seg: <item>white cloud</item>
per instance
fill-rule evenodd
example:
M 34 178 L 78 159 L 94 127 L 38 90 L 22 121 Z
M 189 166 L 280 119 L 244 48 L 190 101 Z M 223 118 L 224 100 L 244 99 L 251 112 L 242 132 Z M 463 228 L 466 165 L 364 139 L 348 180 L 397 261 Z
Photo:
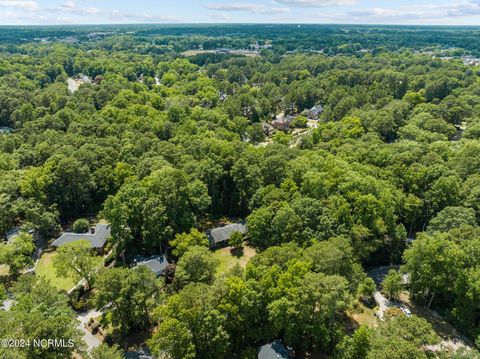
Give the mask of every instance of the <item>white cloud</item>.
M 79 15 L 88 15 L 92 16 L 101 15 L 106 12 L 105 11 L 95 7 L 78 7 L 74 1 L 68 0 L 60 5 L 60 6 L 47 9 L 48 12 L 60 13 L 66 15 L 66 14 Z
M 236 11 L 241 12 L 249 12 L 255 14 L 278 14 L 290 12 L 289 8 L 270 7 L 266 7 L 265 5 L 250 3 L 220 3 L 218 4 L 209 4 L 205 5 L 206 8 L 212 10 L 226 12 Z
M 159 15 L 144 13 L 133 13 L 125 12 L 117 10 L 107 11 L 105 13 L 107 17 L 115 22 L 128 22 L 143 23 L 141 22 L 150 23 L 166 23 L 177 22 L 180 20 L 174 16 L 167 16 Z
M 77 6 L 76 5 L 74 1 L 66 1 L 66 2 L 61 4 L 60 7 L 62 8 L 69 9 L 73 9 Z
M 479 16 L 480 14 L 480 0 L 471 0 L 448 4 L 429 4 L 406 7 L 390 8 L 373 8 L 348 12 L 347 15 L 355 19 L 364 19 L 392 21 L 403 21 L 410 22 L 416 20 L 420 20 L 437 22 L 446 19 L 453 18 Z
M 275 0 L 275 2 L 287 5 L 293 7 L 328 7 L 337 6 L 352 5 L 358 3 L 358 0 Z
M 228 14 L 219 13 L 215 13 L 213 14 L 209 14 L 209 17 L 214 20 L 221 20 L 225 21 L 227 20 L 231 20 L 231 16 L 227 15 Z
M 37 11 L 39 10 L 39 6 L 37 2 L 35 1 L 5 0 L 0 0 L 0 8 L 4 8 L 19 9 L 29 11 Z
M 145 12 L 130 12 L 114 9 L 109 9 L 93 7 L 84 7 L 72 0 L 67 0 L 58 6 L 47 8 L 40 12 L 45 16 L 45 23 L 61 24 L 98 23 L 170 23 L 179 21 L 178 17 L 170 16 L 165 16 L 153 14 Z M 33 23 L 37 21 L 27 21 Z M 0 15 L 0 24 L 2 19 Z

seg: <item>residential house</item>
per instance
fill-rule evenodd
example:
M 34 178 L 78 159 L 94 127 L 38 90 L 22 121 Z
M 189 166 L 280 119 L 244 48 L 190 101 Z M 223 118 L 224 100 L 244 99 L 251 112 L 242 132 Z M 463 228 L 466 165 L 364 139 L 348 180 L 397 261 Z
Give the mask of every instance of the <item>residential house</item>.
M 245 234 L 247 231 L 247 226 L 243 223 L 233 223 L 227 225 L 209 230 L 206 233 L 208 238 L 210 242 L 211 247 L 218 247 L 227 245 L 229 239 L 233 232 L 239 232 Z
M 279 115 L 278 115 L 275 120 L 273 120 L 271 124 L 274 129 L 282 131 L 288 131 L 290 130 L 290 126 L 293 121 L 295 118 L 295 116 L 287 115 L 286 117 L 283 113 Z
M 274 342 L 261 346 L 258 351 L 258 359 L 290 359 L 291 357 L 288 350 L 282 343 L 279 339 Z
M 9 242 L 11 241 L 18 236 L 21 231 L 21 227 L 15 227 L 5 233 L 5 237 L 8 243 Z
M 141 257 L 143 256 L 138 256 L 134 257 L 134 267 L 144 266 L 148 268 L 155 273 L 157 277 L 163 276 L 167 267 L 169 263 L 165 255 L 156 255 L 158 256 L 153 256 L 146 258 Z
M 23 228 L 19 226 L 17 226 L 6 232 L 5 237 L 7 242 L 11 242 L 12 241 L 17 237 L 19 236 L 22 231 L 26 231 L 26 232 L 34 237 L 34 239 L 36 238 L 35 233 L 36 232 L 32 229 L 26 230 Z M 1 235 L 0 237 L 1 239 Z
M 92 83 L 92 80 L 86 75 L 82 73 L 80 73 L 77 75 L 77 79 L 83 83 Z
M 90 242 L 91 247 L 102 253 L 108 238 L 111 234 L 111 229 L 109 224 L 102 224 L 98 223 L 95 227 L 92 227 L 89 233 L 77 233 L 65 232 L 57 239 L 52 243 L 52 247 L 59 247 L 68 243 L 71 243 L 83 240 Z
M 307 118 L 311 120 L 318 120 L 321 114 L 323 113 L 324 109 L 322 105 L 321 104 L 317 104 L 310 109 L 305 111 L 306 113 Z

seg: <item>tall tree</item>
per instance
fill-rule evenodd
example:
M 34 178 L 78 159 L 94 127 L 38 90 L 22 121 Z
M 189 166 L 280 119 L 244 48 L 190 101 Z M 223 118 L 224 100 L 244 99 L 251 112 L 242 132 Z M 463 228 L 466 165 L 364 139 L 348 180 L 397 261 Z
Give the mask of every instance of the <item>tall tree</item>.
M 58 249 L 57 254 L 53 259 L 53 265 L 58 275 L 62 277 L 69 277 L 74 279 L 77 281 L 84 279 L 90 289 L 94 284 L 96 276 L 99 270 L 99 262 L 96 258 L 90 243 L 86 240 L 81 240 L 79 241 L 65 244 Z
M 0 264 L 8 265 L 10 274 L 13 276 L 18 276 L 20 272 L 33 264 L 32 254 L 34 253 L 35 246 L 32 235 L 22 231 L 20 234 L 14 236 L 9 242 L 0 244 Z

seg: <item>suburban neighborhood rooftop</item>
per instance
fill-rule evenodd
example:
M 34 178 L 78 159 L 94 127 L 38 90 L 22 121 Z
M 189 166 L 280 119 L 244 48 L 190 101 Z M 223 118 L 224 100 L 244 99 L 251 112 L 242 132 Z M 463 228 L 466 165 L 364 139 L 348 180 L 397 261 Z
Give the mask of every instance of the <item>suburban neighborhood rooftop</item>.
M 264 345 L 263 346 L 259 348 L 258 357 L 258 359 L 289 359 L 290 357 L 289 353 L 286 347 L 278 340 L 274 341 L 274 342 Z
M 137 267 L 140 266 L 144 266 L 148 268 L 154 272 L 157 276 L 163 275 L 164 272 L 166 268 L 169 264 L 165 255 L 156 255 L 158 256 L 153 256 L 146 258 L 141 257 L 143 256 L 137 256 L 133 259 Z
M 208 231 L 207 230 L 207 234 L 212 244 L 216 244 L 227 241 L 230 237 L 232 233 L 237 232 L 244 234 L 247 232 L 247 226 L 243 223 L 232 223 L 234 224 L 229 224 L 222 227 L 215 228 Z
M 110 225 L 108 224 L 97 224 L 94 228 L 94 233 L 77 233 L 65 232 L 57 239 L 52 243 L 52 246 L 57 247 L 70 243 L 82 240 L 86 240 L 90 242 L 92 248 L 103 248 L 111 232 Z

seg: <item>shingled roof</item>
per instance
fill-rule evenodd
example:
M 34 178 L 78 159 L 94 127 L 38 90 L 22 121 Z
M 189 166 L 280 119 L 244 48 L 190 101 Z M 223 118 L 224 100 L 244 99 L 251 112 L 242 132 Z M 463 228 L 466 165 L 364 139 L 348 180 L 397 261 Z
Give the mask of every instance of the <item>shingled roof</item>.
M 258 359 L 289 359 L 290 357 L 289 353 L 286 347 L 278 340 L 277 340 L 273 342 L 265 345 L 259 348 L 258 355 Z
M 207 231 L 207 235 L 213 246 L 219 243 L 228 241 L 232 233 L 237 232 L 244 234 L 247 232 L 247 226 L 243 223 L 232 223 L 234 224 L 229 224 L 222 227 L 215 228 Z
M 57 247 L 70 243 L 76 242 L 82 240 L 86 240 L 90 243 L 92 248 L 103 248 L 111 232 L 110 225 L 106 224 L 96 224 L 94 233 L 80 233 L 82 234 L 75 233 L 65 232 L 57 239 L 52 243 L 52 246 Z
M 138 256 L 134 258 L 137 267 L 140 266 L 144 266 L 148 268 L 154 272 L 157 276 L 163 275 L 166 268 L 169 264 L 165 255 L 159 255 L 150 257 L 147 258 L 143 258 Z

